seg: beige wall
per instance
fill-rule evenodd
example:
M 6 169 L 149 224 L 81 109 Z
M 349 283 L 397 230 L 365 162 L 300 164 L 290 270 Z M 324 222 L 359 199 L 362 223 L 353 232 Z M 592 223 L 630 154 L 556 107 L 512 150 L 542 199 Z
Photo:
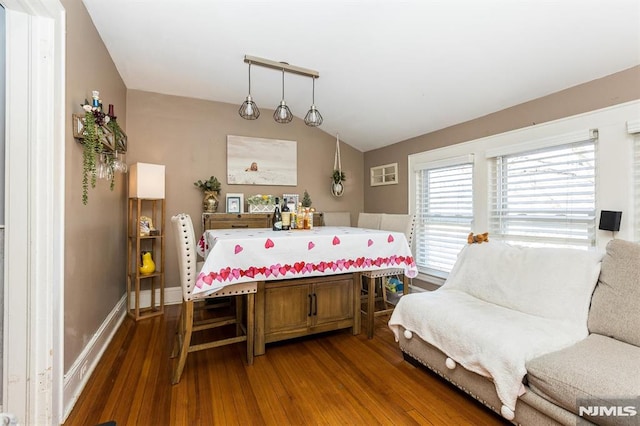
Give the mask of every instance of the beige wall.
M 191 214 L 198 237 L 201 231 L 202 193 L 192 184 L 197 180 L 215 176 L 222 182 L 221 201 L 218 212 L 225 212 L 224 197 L 226 193 L 244 193 L 246 197 L 257 193 L 279 195 L 286 193 L 299 193 L 301 198 L 306 188 L 317 211 L 350 211 L 354 222 L 364 205 L 362 190 L 363 154 L 345 143 L 341 143 L 342 166 L 347 176 L 345 194 L 340 198 L 333 197 L 330 193 L 331 174 L 333 169 L 336 138 L 319 129 L 306 126 L 302 120 L 297 118 L 289 124 L 278 124 L 272 118 L 273 110 L 262 109 L 260 119 L 253 121 L 244 120 L 237 113 L 239 105 L 200 100 L 133 90 L 127 92 L 128 139 L 129 149 L 127 156 L 127 163 L 144 162 L 166 165 L 166 205 L 168 237 L 166 243 L 166 285 L 170 287 L 179 285 L 173 233 L 169 228 L 171 216 L 183 212 Z M 246 136 L 297 141 L 297 186 L 229 185 L 226 178 L 226 135 Z
M 364 185 L 365 211 L 372 212 L 403 213 L 408 210 L 408 155 L 505 132 L 622 103 L 640 98 L 640 65 L 630 69 L 525 103 L 482 117 L 372 151 L 364 153 Z M 368 180 L 369 167 L 398 162 L 399 177 L 400 181 L 398 185 L 371 187 Z
M 99 90 L 105 106 L 109 103 L 114 104 L 119 123 L 126 130 L 126 88 L 81 1 L 75 0 L 62 0 L 66 13 L 67 34 L 66 49 L 66 108 L 65 115 L 68 119 L 66 133 L 65 182 L 65 249 L 64 328 L 64 370 L 67 371 L 125 292 L 126 247 L 125 242 L 126 211 L 124 178 L 118 175 L 114 191 L 109 191 L 109 183 L 103 180 L 98 182 L 96 188 L 89 190 L 89 201 L 86 206 L 82 204 L 82 146 L 72 138 L 71 114 L 83 112 L 80 106 L 91 94 L 91 90 Z

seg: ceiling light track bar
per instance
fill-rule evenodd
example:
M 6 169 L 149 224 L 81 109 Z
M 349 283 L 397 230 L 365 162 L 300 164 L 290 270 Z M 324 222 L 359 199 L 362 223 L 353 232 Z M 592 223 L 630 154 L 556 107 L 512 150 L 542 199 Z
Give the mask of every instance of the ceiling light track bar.
M 286 72 L 297 74 L 314 78 L 319 78 L 319 73 L 317 71 L 296 66 L 285 63 L 262 58 L 249 55 L 244 55 L 244 62 L 252 64 L 285 71 Z

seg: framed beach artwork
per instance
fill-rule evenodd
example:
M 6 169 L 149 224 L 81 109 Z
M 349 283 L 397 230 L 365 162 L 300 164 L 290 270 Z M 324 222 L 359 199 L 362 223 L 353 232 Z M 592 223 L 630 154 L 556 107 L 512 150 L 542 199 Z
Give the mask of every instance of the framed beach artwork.
M 297 186 L 297 141 L 227 135 L 227 184 Z

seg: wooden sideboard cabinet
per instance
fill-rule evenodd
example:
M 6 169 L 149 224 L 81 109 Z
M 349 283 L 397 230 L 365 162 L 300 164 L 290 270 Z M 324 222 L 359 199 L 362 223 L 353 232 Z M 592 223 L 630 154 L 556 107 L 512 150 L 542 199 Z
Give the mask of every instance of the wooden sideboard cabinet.
M 272 215 L 268 213 L 247 213 L 243 214 L 233 213 L 203 213 L 202 216 L 203 230 L 214 229 L 245 228 L 264 228 L 271 227 L 271 219 Z
M 203 232 L 209 229 L 249 228 L 271 228 L 272 224 L 272 213 L 267 213 L 202 213 L 202 227 Z M 314 212 L 314 226 L 323 226 L 323 214 L 320 212 Z
M 265 354 L 265 344 L 312 334 L 351 327 L 354 335 L 360 331 L 358 274 L 343 274 L 286 280 L 259 282 L 255 308 L 256 320 L 256 333 L 254 349 L 255 355 Z

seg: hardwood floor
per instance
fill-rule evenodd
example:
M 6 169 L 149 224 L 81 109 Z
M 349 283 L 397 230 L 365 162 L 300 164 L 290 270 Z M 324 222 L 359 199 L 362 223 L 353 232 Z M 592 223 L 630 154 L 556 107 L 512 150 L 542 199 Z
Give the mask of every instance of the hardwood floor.
M 252 366 L 246 366 L 245 344 L 241 343 L 189 354 L 181 382 L 172 387 L 170 375 L 173 360 L 169 358 L 179 308 L 176 304 L 167 308 L 164 316 L 141 321 L 137 323 L 127 318 L 119 329 L 64 425 L 94 425 L 113 420 L 119 425 L 390 425 L 505 425 L 499 417 L 433 375 L 404 361 L 391 332 L 386 325 L 387 317 L 376 318 L 374 339 L 368 341 L 364 332 L 355 337 L 346 330 L 268 345 L 265 355 L 256 357 Z

